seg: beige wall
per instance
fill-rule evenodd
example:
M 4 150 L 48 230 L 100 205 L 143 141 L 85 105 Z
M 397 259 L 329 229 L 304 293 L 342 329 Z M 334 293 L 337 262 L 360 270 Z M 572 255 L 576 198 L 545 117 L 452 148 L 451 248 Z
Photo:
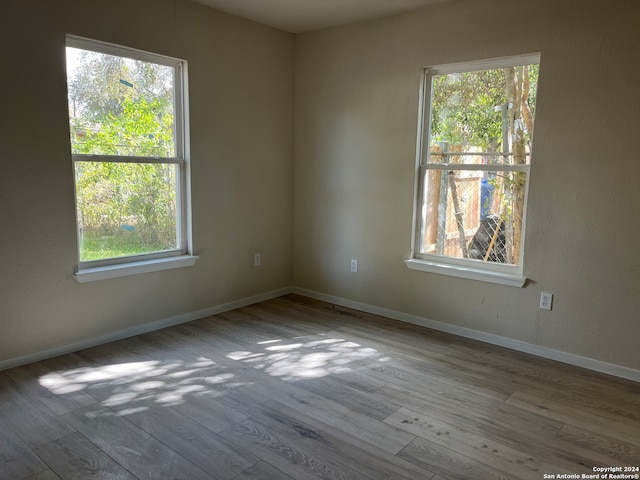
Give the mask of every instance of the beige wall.
M 628 367 L 639 369 L 640 276 L 640 165 L 637 154 L 640 61 L 640 6 L 633 0 L 459 0 L 420 12 L 296 37 L 181 0 L 2 0 L 0 7 L 0 207 L 3 214 L 0 229 L 0 361 L 96 337 L 291 285 Z M 76 256 L 72 171 L 69 148 L 64 63 L 65 32 L 185 58 L 189 64 L 194 242 L 199 261 L 194 267 L 83 284 L 73 279 Z M 410 250 L 419 79 L 421 66 L 505 56 L 541 51 L 542 62 L 525 257 L 526 288 L 519 289 L 407 270 L 403 262 Z M 537 309 L 541 289 L 555 293 L 553 312 Z M 251 254 L 260 249 L 264 266 L 251 269 Z M 349 259 L 360 259 L 358 274 L 349 273 Z
M 294 229 L 293 284 L 303 288 L 636 369 L 640 368 L 640 162 L 638 158 L 640 79 L 640 4 L 633 0 L 460 0 L 404 16 L 301 35 L 296 38 L 294 175 Z M 521 289 L 408 270 L 404 264 L 410 252 L 418 97 L 421 67 L 528 53 L 541 52 L 541 68 L 525 253 L 525 274 L 531 281 Z M 542 290 L 555 294 L 553 312 L 538 310 L 539 296 Z M 349 273 L 349 259 L 360 259 L 358 274 Z
M 2 0 L 0 7 L 0 209 L 0 361 L 72 343 L 288 286 L 291 278 L 293 36 L 180 0 Z M 189 67 L 194 244 L 200 259 L 194 267 L 81 284 L 72 277 L 76 261 L 75 215 L 67 114 L 64 48 L 66 32 L 186 59 Z M 261 250 L 263 265 L 259 269 L 251 267 L 252 251 Z

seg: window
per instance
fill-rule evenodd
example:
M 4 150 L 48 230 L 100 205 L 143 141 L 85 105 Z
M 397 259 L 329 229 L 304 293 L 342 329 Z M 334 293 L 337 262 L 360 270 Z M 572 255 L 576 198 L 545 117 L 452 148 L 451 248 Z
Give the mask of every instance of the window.
M 522 286 L 525 280 L 522 276 L 527 197 L 535 114 L 539 55 L 471 63 L 429 68 L 424 71 L 418 153 L 415 224 L 412 259 L 406 263 L 412 268 L 501 283 Z
M 186 126 L 185 106 L 186 100 L 185 61 L 104 43 L 68 36 L 66 50 L 70 139 L 75 178 L 75 190 L 79 255 L 79 272 L 107 266 L 122 265 L 149 261 L 187 255 L 189 250 L 188 221 Z

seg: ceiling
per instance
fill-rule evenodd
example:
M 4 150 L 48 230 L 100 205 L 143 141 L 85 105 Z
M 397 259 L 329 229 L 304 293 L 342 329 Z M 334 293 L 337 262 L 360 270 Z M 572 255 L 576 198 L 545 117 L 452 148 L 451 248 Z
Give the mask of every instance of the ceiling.
M 209 6 L 221 11 L 245 18 L 286 31 L 294 33 L 299 33 L 366 20 L 398 14 L 433 4 L 452 0 L 193 0 L 199 3 Z

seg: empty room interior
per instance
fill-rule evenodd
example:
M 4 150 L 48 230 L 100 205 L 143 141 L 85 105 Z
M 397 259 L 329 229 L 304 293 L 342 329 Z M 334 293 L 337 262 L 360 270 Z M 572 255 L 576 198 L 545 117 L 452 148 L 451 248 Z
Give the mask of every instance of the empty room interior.
M 1 62 L 0 195 L 2 207 L 0 297 L 0 479 L 358 479 L 473 479 L 640 478 L 640 161 L 635 150 L 640 131 L 640 4 L 634 0 L 333 0 L 324 2 L 283 0 L 2 0 L 0 7 Z M 113 87 L 100 88 L 88 72 L 107 57 L 121 62 Z M 147 242 L 144 250 L 113 254 L 106 246 L 131 238 Z M 142 194 L 135 188 L 157 177 L 134 177 L 140 172 L 163 172 L 161 188 Z M 161 203 L 166 232 L 148 219 Z M 144 86 L 134 72 L 153 71 L 155 83 Z M 104 146 L 106 132 L 120 132 L 117 145 Z M 121 120 L 108 111 L 129 113 L 136 121 Z M 101 101 L 113 93 L 117 106 Z

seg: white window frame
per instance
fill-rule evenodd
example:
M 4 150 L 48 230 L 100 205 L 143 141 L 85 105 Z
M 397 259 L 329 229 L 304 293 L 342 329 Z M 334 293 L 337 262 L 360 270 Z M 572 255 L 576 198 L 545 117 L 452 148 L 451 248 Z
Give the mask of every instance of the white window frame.
M 177 219 L 179 226 L 177 233 L 177 249 L 138 255 L 88 261 L 80 261 L 80 226 L 76 223 L 78 264 L 75 276 L 80 283 L 189 266 L 193 265 L 199 257 L 193 255 L 191 215 L 190 168 L 187 75 L 187 61 L 127 47 L 71 35 L 66 35 L 66 47 L 70 47 L 172 67 L 174 71 L 174 105 L 175 157 L 164 158 L 156 157 L 135 157 L 131 156 L 72 154 L 73 165 L 82 161 L 120 163 L 135 163 L 144 164 L 153 163 L 177 165 L 179 179 L 177 183 L 176 200 Z M 77 197 L 75 203 L 77 208 Z
M 410 258 L 404 262 L 410 269 L 523 288 L 527 280 L 524 274 L 524 251 L 528 197 L 530 178 L 530 164 L 520 165 L 496 165 L 492 164 L 464 165 L 447 165 L 428 163 L 430 139 L 430 127 L 432 99 L 432 80 L 435 75 L 458 73 L 540 63 L 540 53 L 478 61 L 435 66 L 424 68 L 421 80 L 419 100 L 418 125 L 414 190 L 414 208 L 412 222 L 412 238 Z M 423 216 L 423 203 L 425 174 L 427 170 L 452 170 L 511 171 L 525 172 L 528 178 L 526 182 L 520 251 L 520 260 L 518 265 L 510 265 L 478 260 L 458 258 L 420 252 L 423 230 L 422 220 Z

